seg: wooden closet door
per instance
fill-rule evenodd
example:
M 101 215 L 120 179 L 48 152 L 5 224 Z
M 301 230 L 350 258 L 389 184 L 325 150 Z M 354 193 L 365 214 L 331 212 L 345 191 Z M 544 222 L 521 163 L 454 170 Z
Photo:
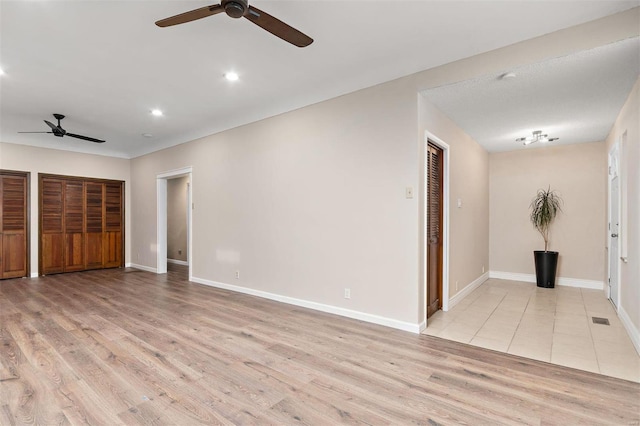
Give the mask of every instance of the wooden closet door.
M 86 262 L 86 269 L 93 269 L 102 268 L 104 263 L 103 244 L 104 222 L 104 183 L 99 183 L 86 181 L 85 186 L 86 217 L 85 238 Z
M 427 195 L 427 209 L 426 213 L 427 231 L 427 319 L 438 310 L 442 308 L 443 276 L 443 203 L 443 150 L 436 146 L 429 143 L 427 147 L 426 181 Z
M 84 240 L 83 236 L 84 228 L 84 181 L 69 180 L 64 182 L 64 219 L 65 241 L 65 272 L 77 271 L 85 269 L 84 250 Z
M 40 179 L 40 275 L 123 266 L 123 239 L 124 183 L 119 181 L 41 174 Z
M 63 229 L 64 191 L 64 181 L 59 179 L 40 178 L 40 215 L 41 219 L 40 274 L 46 274 L 59 273 L 64 272 L 64 249 L 65 241 Z
M 0 175 L 0 278 L 14 278 L 27 276 L 28 257 L 27 238 L 28 214 L 27 210 L 28 180 L 26 176 Z
M 118 267 L 122 266 L 122 255 L 123 249 L 122 245 L 123 233 L 123 222 L 122 183 L 118 182 L 114 183 L 105 183 L 105 223 L 104 246 L 104 268 Z

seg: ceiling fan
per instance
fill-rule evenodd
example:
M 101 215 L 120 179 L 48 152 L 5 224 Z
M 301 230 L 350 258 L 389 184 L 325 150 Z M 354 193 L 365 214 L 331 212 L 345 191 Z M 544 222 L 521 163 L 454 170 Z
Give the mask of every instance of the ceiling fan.
M 233 18 L 239 18 L 244 17 L 274 35 L 298 47 L 306 47 L 312 43 L 313 39 L 285 23 L 266 13 L 248 4 L 248 0 L 221 0 L 221 4 L 217 4 L 200 8 L 157 21 L 155 24 L 160 27 L 164 27 L 176 25 L 192 21 L 224 12 L 229 16 Z
M 59 137 L 67 136 L 92 142 L 99 143 L 103 143 L 106 141 L 86 136 L 70 133 L 61 127 L 60 121 L 66 117 L 61 114 L 54 113 L 53 116 L 57 119 L 58 123 L 57 126 L 50 122 L 46 120 L 43 121 L 50 127 L 52 131 L 44 132 L 17 132 L 20 133 L 47 133 L 52 134 Z

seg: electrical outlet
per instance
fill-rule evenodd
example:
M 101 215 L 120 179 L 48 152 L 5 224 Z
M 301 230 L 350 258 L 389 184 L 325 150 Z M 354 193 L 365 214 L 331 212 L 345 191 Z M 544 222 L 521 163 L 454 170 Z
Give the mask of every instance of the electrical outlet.
M 485 271 L 485 266 L 483 265 L 482 269 L 482 273 L 486 272 Z
M 182 254 L 182 250 L 180 248 L 178 251 L 179 256 L 180 255 Z
M 344 291 L 344 298 L 346 299 L 350 299 L 351 297 L 350 288 L 345 288 Z
M 455 290 L 457 293 L 458 289 L 458 282 L 456 279 L 455 284 Z
M 239 270 L 236 270 L 235 273 L 235 278 L 238 279 L 240 278 L 240 274 Z

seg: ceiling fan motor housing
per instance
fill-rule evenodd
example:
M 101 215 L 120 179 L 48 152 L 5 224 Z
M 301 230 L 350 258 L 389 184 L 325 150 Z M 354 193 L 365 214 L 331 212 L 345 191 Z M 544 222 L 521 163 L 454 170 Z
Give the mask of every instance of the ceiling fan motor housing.
M 52 129 L 53 131 L 54 136 L 61 137 L 62 137 L 66 134 L 65 130 L 61 128 L 61 124 L 60 121 L 65 118 L 65 115 L 57 113 L 52 114 L 57 120 L 58 124 L 57 129 Z
M 247 13 L 248 9 L 248 0 L 222 0 L 221 5 L 224 9 L 227 15 L 233 18 L 241 18 Z

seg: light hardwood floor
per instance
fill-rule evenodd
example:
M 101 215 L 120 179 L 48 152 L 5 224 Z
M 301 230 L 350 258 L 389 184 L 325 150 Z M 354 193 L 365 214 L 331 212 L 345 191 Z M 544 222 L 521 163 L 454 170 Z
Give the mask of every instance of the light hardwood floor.
M 430 336 L 412 334 L 258 298 L 190 283 L 173 269 L 165 276 L 130 269 L 95 271 L 39 278 L 0 281 L 0 424 L 172 424 L 181 425 L 204 424 L 465 424 L 478 425 L 511 424 L 637 424 L 640 420 L 640 384 L 509 355 Z

